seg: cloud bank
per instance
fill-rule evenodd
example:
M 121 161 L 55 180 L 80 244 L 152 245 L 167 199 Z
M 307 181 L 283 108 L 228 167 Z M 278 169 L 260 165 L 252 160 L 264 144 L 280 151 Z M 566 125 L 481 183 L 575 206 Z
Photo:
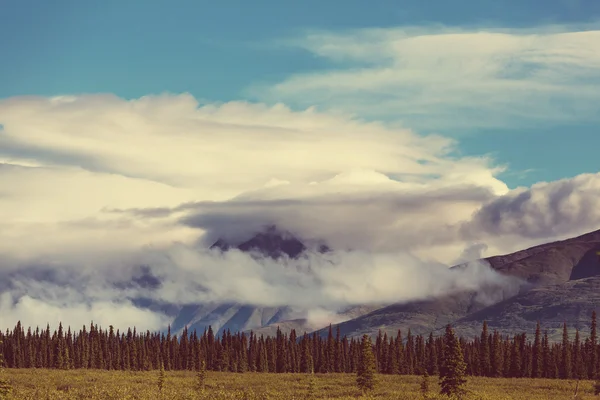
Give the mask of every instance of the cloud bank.
M 234 301 L 264 305 L 289 305 L 318 309 L 343 305 L 407 300 L 497 282 L 499 278 L 485 267 L 475 266 L 454 275 L 441 265 L 514 250 L 551 239 L 582 233 L 600 226 L 599 203 L 600 174 L 589 174 L 570 179 L 511 190 L 496 176 L 503 168 L 487 157 L 459 157 L 454 141 L 442 136 L 422 136 L 410 130 L 309 109 L 295 112 L 280 104 L 271 107 L 252 103 L 199 104 L 191 95 L 154 95 L 128 101 L 111 95 L 11 98 L 0 101 L 0 265 L 3 324 L 14 324 L 18 318 L 35 326 L 60 320 L 83 324 L 93 320 L 158 329 L 169 320 L 169 305 L 211 301 Z M 236 251 L 223 256 L 206 250 L 205 244 L 218 237 L 242 239 L 264 224 L 275 224 L 307 240 L 323 240 L 337 251 L 326 257 L 314 255 L 299 263 L 257 260 Z

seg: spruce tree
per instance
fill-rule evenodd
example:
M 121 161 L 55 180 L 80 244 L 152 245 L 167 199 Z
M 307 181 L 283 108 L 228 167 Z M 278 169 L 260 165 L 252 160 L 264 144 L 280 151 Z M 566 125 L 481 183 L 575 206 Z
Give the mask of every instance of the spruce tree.
M 588 367 L 589 369 L 589 377 L 592 379 L 598 379 L 599 377 L 597 370 L 598 357 L 597 342 L 597 320 L 596 311 L 592 311 L 592 317 L 590 333 L 590 353 L 588 357 L 589 361 Z
M 521 366 L 522 362 L 521 357 L 522 356 L 521 352 L 519 336 L 515 335 L 513 339 L 511 350 L 510 359 L 510 363 L 509 376 L 513 378 L 517 378 L 522 377 L 521 370 Z
M 284 335 L 278 326 L 276 334 L 276 373 L 284 373 L 288 372 L 288 361 L 286 349 L 286 341 Z
M 302 344 L 301 354 L 300 361 L 300 372 L 305 373 L 313 373 L 314 369 L 312 355 L 309 347 L 309 343 L 306 335 L 306 333 L 301 342 Z
M 482 376 L 490 376 L 491 374 L 490 346 L 489 345 L 489 337 L 487 321 L 484 321 L 483 323 L 479 353 L 480 367 L 480 371 Z
M 371 339 L 367 334 L 363 335 L 361 343 L 359 360 L 357 368 L 357 376 L 356 381 L 360 390 L 364 392 L 373 390 L 375 385 L 375 376 L 376 368 Z
M 573 346 L 574 351 L 573 354 L 573 376 L 578 379 L 585 379 L 586 375 L 584 372 L 584 368 L 585 368 L 582 356 L 580 336 L 579 329 L 576 330 L 575 340 Z
M 326 362 L 326 372 L 330 373 L 335 372 L 335 341 L 333 335 L 332 326 L 330 323 L 328 332 L 327 345 L 325 352 Z
M 536 327 L 535 335 L 532 352 L 532 378 L 538 378 L 542 377 L 542 370 L 543 364 L 542 351 L 541 328 L 538 320 Z
M 336 373 L 342 372 L 342 367 L 341 340 L 340 328 L 339 324 L 336 328 L 336 334 L 334 346 L 334 369 Z
M 566 322 L 564 322 L 563 327 L 562 347 L 561 362 L 561 375 L 560 373 L 562 379 L 571 379 L 572 366 L 571 351 L 568 335 L 568 332 Z
M 492 335 L 491 356 L 491 376 L 496 377 L 501 377 L 503 374 L 503 366 L 504 362 L 502 342 L 500 335 L 496 330 Z
M 389 374 L 395 375 L 400 373 L 398 359 L 398 353 L 396 349 L 396 345 L 395 340 L 391 337 L 390 342 L 388 349 L 388 353 L 387 372 Z
M 542 375 L 545 379 L 551 377 L 551 361 L 549 343 L 548 334 L 545 330 L 542 340 L 542 358 L 543 366 L 542 371 L 543 369 Z
M 444 344 L 442 356 L 442 363 L 439 376 L 441 387 L 441 394 L 449 396 L 454 396 L 461 397 L 465 392 L 464 386 L 466 382 L 465 376 L 466 368 L 463 354 L 460 343 L 450 325 L 447 325 L 444 338 Z

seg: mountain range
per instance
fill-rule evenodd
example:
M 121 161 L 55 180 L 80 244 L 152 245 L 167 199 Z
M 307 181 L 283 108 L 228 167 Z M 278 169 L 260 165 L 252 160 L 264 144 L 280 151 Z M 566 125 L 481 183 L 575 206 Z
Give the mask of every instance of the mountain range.
M 500 274 L 518 278 L 524 283 L 516 290 L 509 291 L 499 286 L 485 286 L 476 291 L 465 291 L 423 300 L 400 303 L 356 306 L 338 310 L 326 323 L 307 320 L 305 311 L 286 307 L 261 307 L 239 304 L 195 304 L 182 307 L 172 325 L 172 330 L 179 331 L 185 326 L 202 331 L 211 325 L 218 334 L 227 329 L 234 331 L 253 331 L 258 334 L 273 335 L 278 327 L 285 332 L 295 329 L 298 334 L 315 331 L 326 335 L 330 323 L 344 335 L 355 337 L 365 334 L 376 335 L 380 330 L 395 335 L 398 329 L 419 334 L 440 333 L 446 324 L 452 324 L 459 335 L 466 337 L 478 336 L 484 319 L 491 329 L 510 335 L 522 332 L 533 333 L 538 320 L 547 331 L 552 340 L 560 337 L 564 321 L 572 328 L 580 329 L 584 337 L 593 310 L 600 311 L 600 230 L 577 237 L 544 244 L 509 254 L 489 257 L 479 261 L 487 263 Z M 272 226 L 240 243 L 230 243 L 220 238 L 211 247 L 216 251 L 228 251 L 233 248 L 262 257 L 287 257 L 294 259 L 302 256 L 308 247 L 294 235 Z M 332 250 L 320 242 L 315 248 L 322 253 Z M 463 264 L 451 268 L 464 268 Z

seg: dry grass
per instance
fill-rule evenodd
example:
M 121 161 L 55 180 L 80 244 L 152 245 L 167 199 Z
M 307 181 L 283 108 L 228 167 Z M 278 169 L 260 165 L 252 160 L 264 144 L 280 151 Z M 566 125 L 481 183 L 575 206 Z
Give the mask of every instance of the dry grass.
M 347 399 L 366 398 L 389 399 L 424 399 L 419 390 L 421 378 L 417 376 L 396 376 L 378 375 L 376 389 L 370 396 L 361 396 L 356 389 L 354 374 L 317 374 L 313 376 L 296 374 L 261 374 L 207 373 L 205 390 L 196 390 L 196 374 L 191 372 L 166 372 L 162 394 L 158 389 L 158 371 L 148 372 L 134 372 L 79 370 L 67 371 L 22 369 L 4 370 L 4 375 L 12 384 L 14 390 L 10 398 L 19 400 L 72 399 L 100 400 L 123 399 L 155 400 L 166 399 L 172 400 L 195 399 L 269 399 L 273 400 L 316 399 Z M 504 379 L 470 378 L 468 382 L 468 399 L 495 400 L 544 400 L 573 399 L 575 381 L 532 379 Z M 592 394 L 592 381 L 581 381 L 578 399 L 599 399 Z M 443 398 L 433 394 L 439 390 L 436 377 L 430 377 L 431 399 Z

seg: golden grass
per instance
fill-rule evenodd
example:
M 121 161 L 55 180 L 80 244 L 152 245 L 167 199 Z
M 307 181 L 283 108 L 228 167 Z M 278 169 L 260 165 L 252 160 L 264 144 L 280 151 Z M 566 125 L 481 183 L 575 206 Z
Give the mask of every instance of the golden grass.
M 166 372 L 163 393 L 158 390 L 158 371 L 146 372 L 133 372 L 90 370 L 73 370 L 69 371 L 22 369 L 4 370 L 3 374 L 11 383 L 14 389 L 9 399 L 22 400 L 46 400 L 61 399 L 104 400 L 149 399 L 153 400 L 222 399 L 269 399 L 273 400 L 318 399 L 354 399 L 358 398 L 397 399 L 424 399 L 419 389 L 422 377 L 414 376 L 398 376 L 378 375 L 375 392 L 367 396 L 361 396 L 356 388 L 354 374 L 317 374 L 313 376 L 297 374 L 219 373 L 207 372 L 205 391 L 196 390 L 196 375 L 192 372 Z M 469 378 L 467 388 L 469 392 L 468 399 L 495 400 L 544 400 L 573 399 L 576 381 L 534 379 L 511 379 Z M 592 381 L 581 381 L 577 399 L 599 399 L 592 394 Z M 431 399 L 446 398 L 435 395 L 439 390 L 437 377 L 430 377 Z

